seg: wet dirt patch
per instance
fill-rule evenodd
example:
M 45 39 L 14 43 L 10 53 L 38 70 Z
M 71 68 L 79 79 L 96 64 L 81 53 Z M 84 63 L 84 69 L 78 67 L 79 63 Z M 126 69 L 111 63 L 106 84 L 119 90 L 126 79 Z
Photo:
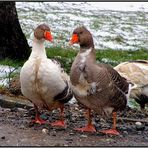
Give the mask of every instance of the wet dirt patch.
M 87 121 L 84 115 L 85 109 L 79 107 L 77 103 L 72 104 L 65 104 L 65 118 L 67 125 L 66 129 L 62 128 L 52 127 L 48 123 L 44 125 L 32 124 L 31 121 L 34 117 L 35 113 L 32 107 L 28 108 L 21 106 L 13 106 L 8 108 L 4 107 L 0 107 L 0 145 L 3 146 L 148 146 L 148 113 L 139 111 L 138 110 L 127 107 L 127 109 L 123 112 L 118 113 L 117 128 L 121 135 L 117 136 L 105 135 L 99 132 L 95 133 L 78 132 L 73 130 L 75 128 L 84 126 L 87 122 Z M 104 119 L 98 115 L 92 112 L 93 118 L 93 123 L 97 131 L 104 129 L 110 128 L 112 125 L 112 118 Z M 53 122 L 59 118 L 59 110 L 55 110 L 51 112 L 45 111 L 42 112 L 41 117 L 48 122 Z M 142 124 L 135 124 L 138 121 Z M 141 125 L 140 129 L 139 125 Z

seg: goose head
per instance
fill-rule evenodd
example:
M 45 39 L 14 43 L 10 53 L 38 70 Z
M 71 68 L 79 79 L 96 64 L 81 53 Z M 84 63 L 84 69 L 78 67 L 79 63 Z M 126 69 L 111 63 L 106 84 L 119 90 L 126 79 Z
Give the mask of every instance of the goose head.
M 50 29 L 48 26 L 49 25 L 43 24 L 39 25 L 34 31 L 34 36 L 37 40 L 42 41 L 43 40 L 47 40 L 51 42 L 53 42 L 53 38 L 51 34 Z
M 77 27 L 79 28 L 74 29 L 71 40 L 70 41 L 71 46 L 73 44 L 79 44 L 81 49 L 85 49 L 94 48 L 94 44 L 92 36 L 90 32 L 83 26 L 81 27 Z
M 51 32 L 49 26 L 45 24 L 42 24 L 38 26 L 37 27 L 34 31 L 34 36 L 32 46 L 32 51 L 30 57 L 30 58 L 34 58 L 38 57 L 42 58 L 40 57 L 44 58 L 42 57 L 47 57 L 44 44 L 45 40 L 52 42 L 53 42 L 53 38 L 51 34 Z

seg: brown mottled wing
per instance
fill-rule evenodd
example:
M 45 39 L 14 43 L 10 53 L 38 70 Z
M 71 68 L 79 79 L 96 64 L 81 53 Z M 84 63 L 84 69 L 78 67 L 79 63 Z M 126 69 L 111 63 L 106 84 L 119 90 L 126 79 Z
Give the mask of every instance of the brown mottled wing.
M 108 106 L 113 107 L 115 111 L 117 110 L 121 110 L 125 108 L 127 102 L 125 94 L 127 93 L 128 89 L 128 84 L 125 79 L 119 75 L 117 71 L 114 70 L 111 66 L 103 64 L 96 64 L 98 65 L 88 67 L 86 66 L 85 70 L 86 74 L 86 78 L 88 82 L 89 83 L 96 82 L 96 93 L 93 94 L 93 97 L 96 98 L 94 101 L 99 100 L 95 103 L 97 104 L 101 104 L 99 105 L 103 107 Z
M 123 91 L 123 92 L 127 94 L 128 92 L 128 85 L 129 85 L 126 79 L 123 77 L 115 70 L 110 66 L 105 64 L 102 64 L 102 66 L 106 67 L 107 70 L 109 74 L 111 79 L 117 87 Z
M 109 87 L 110 90 L 112 90 L 112 92 L 110 96 L 109 95 L 109 99 L 111 102 L 112 106 L 113 106 L 115 111 L 117 110 L 121 110 L 125 108 L 127 103 L 126 94 L 128 93 L 128 89 L 129 85 L 126 80 L 126 79 L 121 76 L 120 75 L 120 74 L 109 65 L 104 64 L 100 64 L 100 66 L 104 67 L 104 69 L 106 69 L 110 79 L 110 83 L 111 85 Z

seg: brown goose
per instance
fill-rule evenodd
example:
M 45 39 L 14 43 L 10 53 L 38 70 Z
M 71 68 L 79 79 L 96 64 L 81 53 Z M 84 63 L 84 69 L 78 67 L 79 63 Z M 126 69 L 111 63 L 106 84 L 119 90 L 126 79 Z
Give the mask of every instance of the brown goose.
M 75 130 L 84 131 L 90 131 L 95 132 L 95 129 L 91 122 L 90 111 L 93 110 L 99 114 L 100 114 L 105 117 L 107 117 L 111 115 L 109 114 L 113 114 L 113 125 L 112 129 L 106 130 L 104 130 L 100 131 L 106 134 L 114 134 L 118 135 L 119 133 L 116 129 L 116 112 L 119 111 L 123 110 L 126 106 L 129 92 L 129 85 L 126 81 L 126 79 L 120 76 L 117 71 L 116 71 L 110 66 L 105 64 L 97 63 L 96 61 L 94 45 L 92 36 L 90 32 L 84 27 L 77 27 L 73 32 L 72 38 L 70 41 L 71 45 L 76 43 L 80 45 L 80 50 L 75 59 L 72 65 L 71 70 L 70 77 L 71 83 L 71 87 L 73 91 L 74 95 L 78 102 L 79 102 L 88 108 L 88 124 L 86 127 L 77 129 Z
M 121 63 L 115 67 L 113 68 L 116 70 L 124 77 L 130 82 L 134 84 L 134 86 L 131 91 L 130 95 L 130 99 L 131 98 L 135 99 L 136 102 L 140 104 L 141 110 L 143 110 L 145 109 L 145 105 L 148 104 L 148 61 L 146 60 L 137 60 L 133 61 L 129 61 Z
M 52 36 L 50 30 L 50 28 L 45 24 L 40 24 L 34 31 L 34 37 L 32 51 L 30 56 L 28 60 L 26 61 L 21 70 L 20 76 L 21 90 L 24 96 L 33 103 L 35 108 L 36 112 L 35 122 L 41 124 L 46 122 L 42 120 L 39 115 L 39 110 L 37 109 L 46 109 L 50 111 L 54 109 L 59 108 L 61 109 L 61 120 L 51 124 L 51 125 L 56 126 L 65 126 L 64 120 L 63 117 L 63 110 L 64 106 L 63 104 L 69 101 L 72 97 L 73 96 L 70 87 L 69 83 L 70 81 L 69 76 L 66 74 L 58 63 L 47 58 L 45 49 L 44 44 L 45 40 L 52 41 Z

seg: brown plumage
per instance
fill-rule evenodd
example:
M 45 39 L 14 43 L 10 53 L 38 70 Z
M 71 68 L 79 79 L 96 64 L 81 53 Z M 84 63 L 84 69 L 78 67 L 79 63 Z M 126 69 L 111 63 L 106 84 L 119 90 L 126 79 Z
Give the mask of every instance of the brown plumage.
M 130 95 L 130 98 L 134 98 L 136 102 L 140 104 L 141 110 L 143 110 L 145 109 L 145 105 L 148 104 L 148 61 L 146 60 L 137 60 L 133 61 L 129 61 L 121 63 L 115 67 L 113 68 L 116 70 L 124 77 L 130 82 L 134 84 L 133 90 L 132 88 Z
M 71 44 L 78 43 L 80 46 L 80 50 L 73 63 L 71 69 L 70 77 L 72 90 L 75 96 L 78 101 L 89 109 L 91 109 L 107 118 L 111 113 L 117 111 L 122 110 L 126 107 L 128 94 L 129 86 L 125 78 L 121 77 L 117 71 L 116 71 L 109 65 L 98 63 L 96 61 L 94 45 L 92 36 L 90 32 L 84 27 L 78 27 L 80 28 L 76 28 L 73 32 L 73 36 L 71 40 Z M 90 123 L 87 127 L 91 125 Z M 115 118 L 115 113 L 114 116 Z

